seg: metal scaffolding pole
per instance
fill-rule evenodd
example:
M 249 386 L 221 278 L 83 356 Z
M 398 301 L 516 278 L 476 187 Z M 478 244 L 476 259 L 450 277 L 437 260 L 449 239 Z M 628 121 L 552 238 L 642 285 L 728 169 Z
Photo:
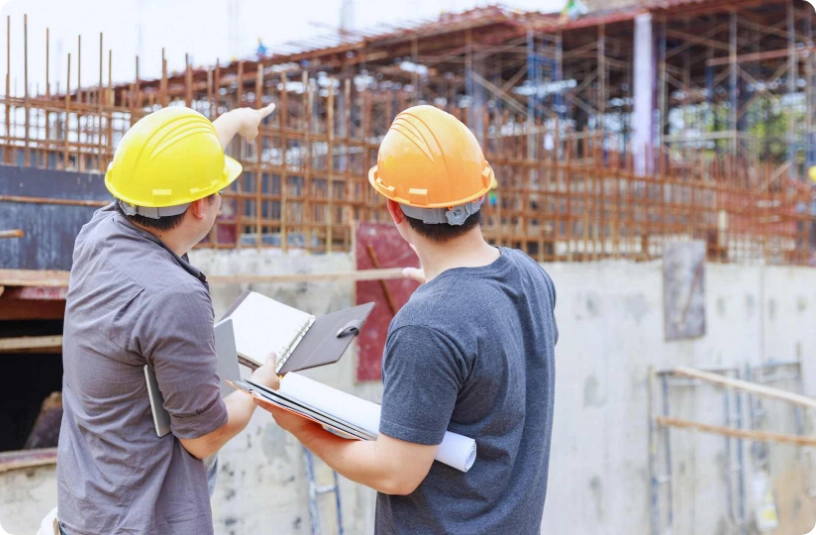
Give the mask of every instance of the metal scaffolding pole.
M 788 0 L 787 11 L 788 55 L 788 64 L 787 91 L 790 102 L 793 102 L 793 97 L 797 90 L 796 86 L 798 73 L 798 56 L 796 48 L 796 32 L 794 0 Z M 796 127 L 796 118 L 793 109 L 789 109 L 787 115 L 788 122 L 787 129 L 787 134 L 788 162 L 796 162 L 797 150 Z M 797 165 L 791 165 L 789 169 L 789 178 L 797 178 L 799 169 Z

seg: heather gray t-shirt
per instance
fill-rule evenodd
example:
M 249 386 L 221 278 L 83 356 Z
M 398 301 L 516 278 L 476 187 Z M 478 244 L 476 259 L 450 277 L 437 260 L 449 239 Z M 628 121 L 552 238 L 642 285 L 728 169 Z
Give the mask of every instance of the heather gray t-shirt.
M 155 236 L 132 225 L 113 205 L 97 211 L 76 239 L 64 324 L 63 414 L 57 461 L 59 519 L 69 535 L 123 534 L 204 535 L 214 533 L 205 463 L 188 454 L 177 438 L 196 439 L 226 424 L 228 415 L 220 393 L 213 330 L 213 310 L 205 275 L 168 249 Z M 155 434 L 143 369 L 147 362 L 153 367 L 171 419 L 171 434 L 159 439 Z
M 428 445 L 440 444 L 446 429 L 476 439 L 477 459 L 467 474 L 437 462 L 415 492 L 407 496 L 377 495 L 376 534 L 493 534 L 522 535 L 539 533 L 546 494 L 552 423 L 555 372 L 554 349 L 558 334 L 554 316 L 555 290 L 550 278 L 538 264 L 521 252 L 502 248 L 500 258 L 487 267 L 450 269 L 418 289 L 390 324 L 383 362 L 384 389 L 380 431 L 386 435 L 409 442 Z

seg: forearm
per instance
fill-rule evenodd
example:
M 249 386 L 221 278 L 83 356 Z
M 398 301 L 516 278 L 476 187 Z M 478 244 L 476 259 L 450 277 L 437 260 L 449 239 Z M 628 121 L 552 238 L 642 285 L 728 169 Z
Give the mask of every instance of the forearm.
M 224 425 L 212 432 L 197 439 L 181 439 L 182 444 L 188 452 L 201 460 L 215 454 L 228 442 L 246 427 L 253 413 L 256 406 L 251 397 L 246 396 L 237 391 L 223 399 L 227 409 L 228 421 Z
M 255 409 L 256 405 L 251 398 L 238 391 L 235 391 L 228 395 L 224 400 L 228 412 L 229 418 L 225 428 L 225 443 L 230 440 L 246 428 Z
M 301 427 L 295 433 L 296 438 L 308 449 L 334 470 L 348 479 L 386 494 L 400 494 L 399 473 L 399 468 L 385 456 L 376 441 L 361 441 L 344 439 L 326 431 L 317 424 Z
M 225 150 L 235 136 L 240 131 L 241 121 L 238 115 L 233 110 L 220 116 L 213 122 L 213 126 L 215 127 L 220 143 Z

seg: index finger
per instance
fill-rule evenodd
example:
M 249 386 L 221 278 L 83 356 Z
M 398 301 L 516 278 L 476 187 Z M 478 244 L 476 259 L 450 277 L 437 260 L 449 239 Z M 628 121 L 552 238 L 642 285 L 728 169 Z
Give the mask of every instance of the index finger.
M 276 104 L 272 103 L 265 107 L 258 110 L 259 116 L 260 114 L 261 119 L 268 117 L 276 108 Z

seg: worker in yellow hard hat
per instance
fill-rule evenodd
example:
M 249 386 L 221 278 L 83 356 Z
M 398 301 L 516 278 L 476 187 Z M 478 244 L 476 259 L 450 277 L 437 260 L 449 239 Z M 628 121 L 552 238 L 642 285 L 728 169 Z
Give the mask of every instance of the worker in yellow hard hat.
M 274 111 L 272 105 L 260 110 L 240 109 L 224 114 L 213 122 L 191 108 L 169 107 L 145 116 L 123 136 L 105 176 L 105 184 L 117 201 L 95 213 L 76 238 L 64 319 L 63 367 L 63 413 L 58 452 L 58 516 L 62 533 L 69 535 L 94 533 L 213 534 L 210 500 L 215 453 L 246 426 L 255 406 L 250 399 L 240 394 L 221 397 L 214 341 L 213 308 L 206 276 L 189 262 L 187 252 L 211 231 L 221 204 L 221 192 L 243 172 L 240 164 L 223 153 L 236 133 L 251 141 L 257 135 L 262 120 Z M 279 387 L 273 360 L 253 373 L 255 380 L 273 388 Z M 165 411 L 150 410 L 152 400 Z
M 368 176 L 373 188 L 387 199 L 388 210 L 402 237 L 414 248 L 421 261 L 423 283 L 389 325 L 382 365 L 383 389 L 379 436 L 375 442 L 343 441 L 309 421 L 265 403 L 277 422 L 341 475 L 379 491 L 375 531 L 378 535 L 402 533 L 465 533 L 538 534 L 545 500 L 553 415 L 554 353 L 557 331 L 554 315 L 555 290 L 551 279 L 537 263 L 520 251 L 494 247 L 485 242 L 480 227 L 481 207 L 495 176 L 472 132 L 451 115 L 430 106 L 418 106 L 399 113 L 381 143 L 376 164 Z M 457 440 L 448 431 L 475 440 L 475 456 L 452 469 L 449 455 Z

